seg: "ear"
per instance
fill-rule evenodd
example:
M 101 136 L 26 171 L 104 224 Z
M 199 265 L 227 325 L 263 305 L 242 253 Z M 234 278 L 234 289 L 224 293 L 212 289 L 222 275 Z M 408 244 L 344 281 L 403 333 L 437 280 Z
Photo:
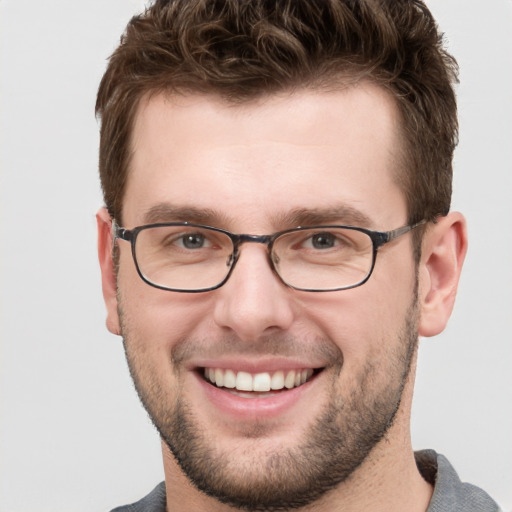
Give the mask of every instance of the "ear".
M 444 330 L 453 309 L 460 275 L 467 249 L 467 235 L 466 222 L 461 213 L 452 212 L 430 227 L 425 233 L 422 248 L 422 254 L 419 271 L 420 286 L 419 291 L 420 310 L 419 335 L 427 337 L 436 335 Z
M 101 271 L 103 295 L 107 311 L 106 327 L 113 334 L 120 335 L 121 331 L 117 307 L 117 288 L 112 251 L 113 247 L 112 232 L 112 220 L 108 212 L 105 208 L 101 208 L 96 215 L 98 232 L 98 254 Z

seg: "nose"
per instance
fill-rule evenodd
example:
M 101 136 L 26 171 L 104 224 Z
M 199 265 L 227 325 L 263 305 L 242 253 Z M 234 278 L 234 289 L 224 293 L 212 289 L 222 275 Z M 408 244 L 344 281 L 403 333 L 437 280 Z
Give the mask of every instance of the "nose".
M 258 244 L 246 244 L 240 250 L 240 255 L 229 279 L 222 287 L 215 291 L 217 295 L 214 310 L 214 320 L 219 327 L 232 331 L 243 341 L 254 341 L 264 335 L 268 335 L 288 329 L 292 323 L 294 319 L 292 294 L 293 290 L 284 285 L 270 267 L 265 247 Z

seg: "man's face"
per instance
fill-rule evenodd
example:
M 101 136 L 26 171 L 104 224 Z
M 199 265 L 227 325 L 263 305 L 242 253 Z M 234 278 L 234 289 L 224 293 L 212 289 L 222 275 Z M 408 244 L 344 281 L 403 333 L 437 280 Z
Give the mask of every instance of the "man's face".
M 264 244 L 243 244 L 239 261 L 226 285 L 212 292 L 179 293 L 160 290 L 145 284 L 137 274 L 127 242 L 118 241 L 120 252 L 118 279 L 118 312 L 130 369 L 140 396 L 161 435 L 185 473 L 202 490 L 221 501 L 252 509 L 292 508 L 306 504 L 350 477 L 384 436 L 393 445 L 392 424 L 402 396 L 416 345 L 416 280 L 410 233 L 381 248 L 371 280 L 356 289 L 319 293 L 297 291 L 285 286 L 270 269 Z M 406 199 L 393 179 L 398 165 L 397 115 L 391 99 L 376 87 L 367 84 L 341 91 L 326 93 L 303 91 L 237 106 L 228 105 L 213 97 L 196 96 L 172 97 L 155 96 L 140 106 L 133 133 L 133 154 L 123 208 L 123 227 L 130 228 L 152 222 L 189 221 L 227 229 L 235 233 L 268 234 L 300 225 L 351 224 L 377 230 L 390 230 L 407 224 Z M 226 379 L 243 371 L 255 380 L 293 373 L 306 375 L 307 383 L 271 392 L 246 391 L 217 386 L 204 377 L 211 372 Z

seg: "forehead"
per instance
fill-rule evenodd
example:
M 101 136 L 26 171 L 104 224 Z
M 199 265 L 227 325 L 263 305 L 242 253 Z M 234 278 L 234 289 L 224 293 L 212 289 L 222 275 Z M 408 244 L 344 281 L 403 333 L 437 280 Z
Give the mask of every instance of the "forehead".
M 229 104 L 217 97 L 200 95 L 174 96 L 156 95 L 146 98 L 138 108 L 132 135 L 132 156 L 122 216 L 136 223 L 142 222 L 150 209 L 167 204 L 182 210 L 197 208 L 217 213 L 228 222 L 231 218 L 246 219 L 256 225 L 263 216 L 276 219 L 293 210 L 332 210 L 339 206 L 355 211 L 359 208 L 366 217 L 379 216 L 377 204 L 394 204 L 400 211 L 404 200 L 393 178 L 398 165 L 398 114 L 392 98 L 385 92 L 372 84 L 366 83 L 338 91 L 324 92 L 305 90 L 262 98 L 242 104 Z

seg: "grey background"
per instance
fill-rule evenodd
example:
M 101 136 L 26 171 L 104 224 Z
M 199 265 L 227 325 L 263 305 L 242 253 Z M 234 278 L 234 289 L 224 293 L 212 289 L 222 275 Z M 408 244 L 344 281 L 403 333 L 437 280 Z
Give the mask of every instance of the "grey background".
M 138 499 L 163 478 L 158 439 L 134 393 L 125 364 L 120 340 L 106 332 L 96 253 L 95 212 L 102 203 L 97 175 L 98 126 L 93 114 L 96 89 L 106 62 L 130 16 L 142 7 L 142 0 L 89 0 L 83 3 L 66 0 L 1 0 L 0 5 L 0 144 L 0 250 L 1 258 L 0 333 L 0 512 L 108 511 L 111 507 Z M 428 4 L 436 16 L 461 67 L 461 84 L 458 89 L 461 130 L 460 144 L 456 154 L 454 208 L 465 212 L 469 223 L 470 249 L 453 318 L 445 334 L 422 341 L 413 418 L 414 448 L 432 447 L 448 456 L 463 479 L 478 484 L 490 492 L 507 511 L 512 509 L 512 261 L 512 4 L 511 0 L 430 0 Z

